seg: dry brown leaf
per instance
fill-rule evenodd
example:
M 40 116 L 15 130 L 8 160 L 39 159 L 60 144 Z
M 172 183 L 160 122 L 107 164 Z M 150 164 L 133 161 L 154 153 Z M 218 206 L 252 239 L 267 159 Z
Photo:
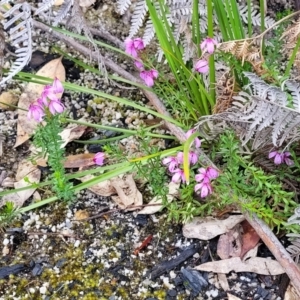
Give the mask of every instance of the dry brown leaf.
M 203 217 L 205 218 L 198 217 L 194 218 L 191 222 L 184 225 L 183 228 L 183 235 L 187 238 L 196 238 L 204 240 L 209 240 L 217 236 L 227 232 L 245 219 L 243 215 L 233 215 L 224 220 L 220 220 L 212 217 Z
M 132 174 L 128 174 L 126 175 L 120 176 L 112 179 L 101 182 L 93 186 L 88 188 L 90 190 L 98 195 L 102 196 L 112 196 L 112 199 L 112 200 L 116 202 L 120 208 L 125 209 L 130 205 L 139 206 L 143 204 L 143 199 L 142 194 L 138 191 Z M 79 179 L 83 182 L 85 182 L 91 179 L 96 178 L 92 175 L 88 175 Z M 139 208 L 130 208 L 129 210 L 135 210 Z M 112 195 L 117 195 L 113 197 Z
M 140 214 L 153 214 L 161 210 L 162 206 L 163 205 L 151 205 L 152 204 L 161 204 L 162 202 L 162 198 L 157 196 L 156 196 L 147 204 L 151 204 L 150 205 L 143 208 L 142 210 L 137 213 Z M 180 184 L 178 183 L 170 182 L 168 186 L 169 190 L 167 197 L 167 199 L 170 203 L 178 194 L 178 192 Z
M 123 178 L 113 178 L 111 181 L 112 185 L 115 189 L 118 195 L 116 196 L 112 196 L 112 200 L 117 203 L 120 208 L 130 210 L 135 210 L 139 208 L 133 208 L 127 209 L 127 207 L 131 205 L 138 206 L 139 206 L 143 204 L 143 199 L 142 195 L 137 188 L 137 187 L 132 174 L 128 174 L 128 175 L 123 176 Z
M 96 194 L 100 196 L 104 196 L 107 197 L 117 193 L 116 192 L 116 191 L 112 185 L 110 180 L 106 180 L 106 181 L 101 182 L 94 185 L 88 188 L 91 191 Z M 79 179 L 83 182 L 85 182 L 94 178 L 96 177 L 93 175 L 87 175 Z
M 289 286 L 288 286 L 284 296 L 284 300 L 298 300 L 300 299 L 300 295 L 298 294 L 297 289 L 295 289 L 293 285 L 290 282 Z
M 232 271 L 239 272 L 251 272 L 263 275 L 277 275 L 285 273 L 285 271 L 277 261 L 270 259 L 266 258 L 256 257 L 251 258 L 246 261 L 242 261 L 240 257 L 233 257 L 225 260 L 209 262 L 195 267 L 195 269 L 202 271 L 220 273 L 228 273 Z
M 15 143 L 14 148 L 20 145 L 29 139 L 34 132 L 38 123 L 34 120 L 28 119 L 26 110 L 28 109 L 30 104 L 36 101 L 40 96 L 43 90 L 44 86 L 39 84 L 33 83 L 29 83 L 20 97 L 18 107 L 21 107 L 18 110 L 17 138 Z M 38 71 L 36 75 L 47 77 L 54 79 L 56 77 L 61 81 L 65 81 L 65 69 L 61 62 L 61 58 L 53 60 L 49 62 Z
M 256 232 L 246 219 L 245 221 L 242 222 L 241 225 L 243 229 L 242 243 L 242 247 L 240 255 L 241 258 L 243 258 L 247 252 L 256 247 L 260 239 L 259 235 Z
M 227 278 L 226 274 L 220 273 L 217 274 L 218 278 L 218 282 L 223 290 L 225 291 L 230 290 L 229 284 Z
M 257 245 L 246 253 L 242 258 L 243 262 L 244 261 L 252 257 L 256 257 L 258 252 L 258 248 L 260 245 L 261 244 L 257 244 Z
M 60 134 L 63 141 L 63 143 L 61 146 L 61 148 L 65 147 L 68 143 L 81 137 L 87 127 L 82 125 L 74 124 L 71 123 L 65 128 L 64 129 Z
M 90 166 L 95 165 L 93 159 L 95 155 L 96 154 L 90 153 L 82 153 L 84 154 L 80 154 L 67 156 L 65 161 L 64 162 L 64 167 L 67 168 L 78 168 Z
M 231 257 L 240 257 L 240 256 L 242 249 L 242 240 L 241 227 L 238 223 L 235 227 L 227 232 L 220 236 L 219 241 L 218 239 L 217 252 L 218 256 L 222 259 L 227 259 Z
M 10 92 L 5 92 L 1 93 L 0 98 L 0 108 L 4 110 L 13 110 L 16 108 L 9 106 L 11 105 L 16 106 L 18 102 L 18 98 L 17 94 L 9 91 Z
M 240 298 L 228 293 L 227 294 L 228 300 L 243 300 L 241 299 Z
M 39 183 L 41 175 L 41 171 L 34 165 L 30 162 L 26 160 L 23 160 L 19 165 L 16 177 L 17 181 L 17 182 L 14 183 L 14 188 L 18 189 L 19 188 L 26 187 L 32 184 L 33 183 Z M 32 188 L 33 189 L 28 189 L 23 191 L 17 192 L 14 194 L 9 194 L 3 197 L 0 203 L 0 207 L 4 205 L 7 201 L 12 202 L 13 202 L 15 206 L 20 207 L 21 207 L 26 200 L 34 193 L 36 189 Z M 26 176 L 27 180 L 24 179 Z

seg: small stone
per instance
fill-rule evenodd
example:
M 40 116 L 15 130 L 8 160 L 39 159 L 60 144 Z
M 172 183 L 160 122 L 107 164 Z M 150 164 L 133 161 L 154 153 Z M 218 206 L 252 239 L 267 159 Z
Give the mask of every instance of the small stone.
M 3 241 L 3 245 L 8 245 L 9 243 L 9 239 L 5 238 Z
M 217 291 L 219 290 L 213 290 L 209 292 L 212 294 L 210 295 L 214 298 L 217 297 L 219 292 Z
M 168 296 L 173 297 L 177 296 L 177 294 L 176 290 L 172 289 L 167 292 Z
M 45 286 L 41 286 L 43 287 L 40 287 L 39 292 L 40 290 L 40 293 L 44 295 L 45 293 L 46 295 L 47 289 Z
M 76 248 L 79 247 L 80 243 L 79 239 L 78 241 L 77 239 L 74 244 L 75 249 Z

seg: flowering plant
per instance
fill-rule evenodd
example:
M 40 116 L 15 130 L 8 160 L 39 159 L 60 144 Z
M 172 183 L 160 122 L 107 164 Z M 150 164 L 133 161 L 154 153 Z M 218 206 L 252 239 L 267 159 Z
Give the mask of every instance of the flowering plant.
M 40 98 L 34 104 L 30 104 L 28 112 L 28 118 L 33 119 L 39 123 L 33 138 L 33 142 L 36 147 L 41 150 L 43 155 L 48 157 L 48 164 L 52 172 L 51 178 L 53 183 L 52 187 L 54 192 L 58 195 L 59 198 L 66 200 L 71 200 L 73 195 L 71 188 L 72 184 L 66 179 L 64 165 L 63 167 L 64 155 L 64 148 L 61 147 L 62 141 L 60 134 L 62 130 L 61 123 L 61 114 L 64 112 L 65 108 L 57 94 L 63 93 L 63 87 L 60 81 L 56 77 L 52 85 L 45 86 Z

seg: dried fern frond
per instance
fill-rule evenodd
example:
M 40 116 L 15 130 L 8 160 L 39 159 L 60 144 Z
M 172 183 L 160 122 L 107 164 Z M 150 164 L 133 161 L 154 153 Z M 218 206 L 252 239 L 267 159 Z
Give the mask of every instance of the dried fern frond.
M 55 1 L 56 0 L 43 0 L 43 2 L 41 6 L 35 11 L 35 15 L 39 15 L 41 13 L 50 9 L 54 5 Z
M 131 4 L 131 0 L 117 0 L 117 11 L 122 15 L 127 11 Z
M 249 79 L 250 83 L 245 89 L 245 91 L 241 91 L 238 95 L 233 97 L 232 107 L 223 113 L 201 118 L 198 127 L 201 133 L 204 131 L 205 136 L 209 136 L 211 128 L 207 127 L 206 123 L 210 125 L 213 121 L 214 126 L 218 126 L 219 121 L 223 128 L 226 123 L 225 127 L 234 129 L 242 142 L 242 146 L 250 142 L 253 150 L 266 145 L 271 144 L 277 147 L 281 146 L 284 142 L 286 143 L 300 139 L 299 129 L 300 127 L 300 113 L 299 108 L 300 90 L 297 82 L 291 80 L 284 82 L 285 91 L 275 86 L 270 85 L 265 82 L 256 75 L 245 71 L 244 75 Z M 293 108 L 289 107 L 288 94 L 293 100 Z
M 108 82 L 108 75 L 103 56 L 101 54 L 97 45 L 94 41 L 92 34 L 84 16 L 82 9 L 79 4 L 79 2 L 75 1 L 73 5 L 73 9 L 72 10 L 70 19 L 70 23 L 76 30 L 79 34 L 83 31 L 85 36 L 86 36 L 93 47 L 95 52 L 97 53 L 98 63 L 98 68 L 102 74 L 106 82 Z
M 294 259 L 296 263 L 299 263 L 300 255 L 300 234 L 292 233 L 291 234 L 287 234 L 287 238 L 288 236 L 291 243 L 292 244 L 285 249 L 290 253 L 290 256 Z M 291 225 L 295 224 L 300 225 L 300 206 L 298 206 L 295 210 L 293 215 L 287 220 L 287 225 Z
M 61 6 L 57 14 L 57 15 L 54 20 L 52 25 L 55 26 L 56 26 L 66 17 L 70 10 L 74 2 L 74 0 L 65 0 Z
M 300 36 L 300 18 L 296 21 L 286 29 L 283 33 L 281 37 L 281 39 L 286 39 L 287 41 L 287 43 L 293 44 L 297 41 Z
M 231 106 L 233 100 L 233 96 L 237 96 L 236 87 L 236 82 L 234 76 L 233 76 L 229 74 L 231 73 L 227 72 L 221 76 L 217 81 L 216 88 L 217 94 L 216 105 L 214 106 L 213 113 L 216 114 L 221 113 L 229 109 Z
M 262 57 L 260 50 L 254 43 L 254 39 L 244 39 L 242 40 L 238 40 L 221 43 L 220 42 L 217 46 L 219 50 L 228 53 L 230 53 L 240 60 L 241 60 L 243 64 L 246 60 L 252 64 L 257 64 L 259 61 L 262 65 L 263 60 Z
M 261 24 L 261 16 L 259 10 L 259 8 L 255 6 L 251 6 L 250 14 L 251 16 L 252 25 L 256 26 L 260 26 Z M 248 5 L 239 3 L 241 4 L 238 5 L 239 9 L 239 14 L 241 18 L 245 24 L 248 24 Z M 264 21 L 266 29 L 267 28 L 269 28 L 273 26 L 275 22 L 274 19 L 270 18 L 269 16 L 265 16 Z
M 137 34 L 137 33 L 142 26 L 145 20 L 146 15 L 148 11 L 148 8 L 145 0 L 140 0 L 136 3 L 135 7 L 131 20 L 131 27 L 129 32 L 129 36 L 130 38 Z
M 11 39 L 11 45 L 17 47 L 17 49 L 15 52 L 17 58 L 16 59 L 11 67 L 7 76 L 1 80 L 0 85 L 1 85 L 9 80 L 26 66 L 29 61 L 30 61 L 32 52 L 32 32 L 31 34 L 32 26 L 31 9 L 29 4 L 26 2 L 18 4 L 14 6 L 4 14 L 4 18 L 9 18 L 13 16 L 10 20 L 6 21 L 3 25 L 4 29 L 11 27 L 9 31 L 10 41 Z

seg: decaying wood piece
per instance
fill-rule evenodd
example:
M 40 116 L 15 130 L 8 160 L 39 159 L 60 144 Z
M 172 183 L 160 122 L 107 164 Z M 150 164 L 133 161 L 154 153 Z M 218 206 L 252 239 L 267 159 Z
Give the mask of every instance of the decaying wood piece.
M 279 241 L 275 235 L 267 225 L 265 222 L 260 219 L 254 214 L 251 215 L 247 212 L 245 212 L 244 215 L 247 220 L 254 229 L 271 252 L 283 268 L 290 279 L 292 284 L 295 288 L 300 294 L 300 270 L 296 264 L 292 259 L 289 254 Z

